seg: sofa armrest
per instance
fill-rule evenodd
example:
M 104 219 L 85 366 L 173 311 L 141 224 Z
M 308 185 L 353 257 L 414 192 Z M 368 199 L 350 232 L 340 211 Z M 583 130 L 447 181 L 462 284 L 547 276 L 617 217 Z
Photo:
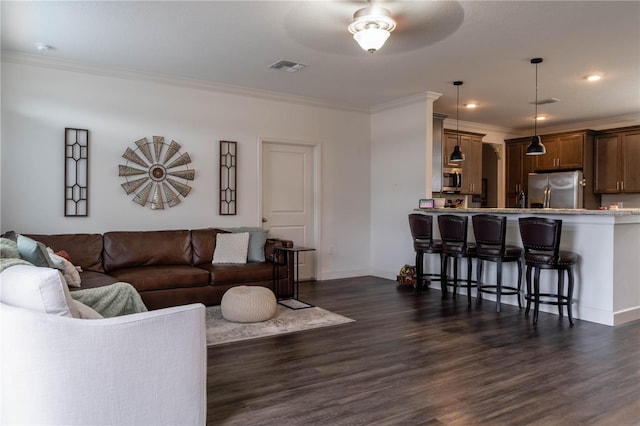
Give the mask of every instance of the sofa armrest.
M 287 247 L 289 248 L 295 246 L 292 240 L 281 239 L 275 238 L 268 238 L 265 243 L 265 248 L 264 246 L 265 254 L 265 260 L 272 262 L 274 261 L 274 247 Z
M 205 308 L 200 303 L 99 320 L 83 320 L 44 314 L 1 304 L 0 313 L 2 319 L 0 380 L 1 384 L 0 423 L 49 424 L 204 424 L 206 420 L 206 353 Z

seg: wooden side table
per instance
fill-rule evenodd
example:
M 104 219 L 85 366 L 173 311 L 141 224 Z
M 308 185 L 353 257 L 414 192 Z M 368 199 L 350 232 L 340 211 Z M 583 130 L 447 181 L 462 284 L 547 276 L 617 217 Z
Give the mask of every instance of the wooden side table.
M 300 252 L 304 252 L 315 251 L 315 248 L 299 246 L 294 246 L 292 247 L 274 247 L 274 271 L 273 275 L 274 283 L 274 289 L 277 289 L 278 274 L 277 273 L 277 266 L 281 264 L 279 261 L 281 253 L 283 256 L 287 253 L 293 253 L 293 259 L 295 263 L 294 278 L 294 293 L 292 298 L 284 299 L 280 299 L 276 291 L 276 295 L 279 304 L 295 310 L 313 307 L 311 304 L 304 302 L 299 299 L 299 256 Z

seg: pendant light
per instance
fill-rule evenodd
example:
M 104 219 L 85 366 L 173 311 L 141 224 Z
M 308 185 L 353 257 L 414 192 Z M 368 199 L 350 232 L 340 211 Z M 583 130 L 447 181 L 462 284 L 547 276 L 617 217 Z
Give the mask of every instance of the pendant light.
M 451 153 L 449 161 L 452 162 L 460 162 L 464 160 L 464 155 L 461 151 L 460 146 L 459 119 L 459 87 L 464 83 L 461 81 L 454 81 L 453 85 L 455 85 L 457 89 L 456 112 L 456 145 L 452 153 Z
M 531 141 L 526 150 L 526 155 L 534 156 L 535 155 L 542 155 L 546 153 L 546 149 L 541 141 L 541 137 L 537 135 L 537 125 L 538 115 L 537 111 L 538 101 L 538 64 L 543 62 L 543 58 L 534 58 L 530 60 L 532 64 L 535 64 L 536 71 L 535 76 L 536 85 L 535 98 L 535 105 L 534 128 L 534 135 L 531 140 Z

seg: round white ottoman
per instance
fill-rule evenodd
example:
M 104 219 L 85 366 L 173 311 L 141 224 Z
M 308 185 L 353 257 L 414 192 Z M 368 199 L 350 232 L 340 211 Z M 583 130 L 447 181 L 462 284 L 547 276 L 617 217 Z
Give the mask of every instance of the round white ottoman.
M 229 321 L 243 323 L 267 321 L 275 315 L 277 302 L 274 293 L 268 288 L 257 286 L 237 286 L 226 291 L 223 296 L 221 302 L 221 311 L 224 318 Z

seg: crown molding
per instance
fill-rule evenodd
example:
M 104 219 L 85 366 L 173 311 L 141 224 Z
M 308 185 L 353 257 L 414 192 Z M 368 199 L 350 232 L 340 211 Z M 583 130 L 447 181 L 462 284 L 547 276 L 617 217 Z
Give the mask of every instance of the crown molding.
M 388 102 L 371 107 L 370 111 L 372 114 L 386 111 L 394 109 L 400 107 L 407 106 L 419 103 L 423 103 L 430 99 L 436 100 L 443 95 L 439 93 L 427 91 Z
M 508 134 L 512 134 L 516 131 L 514 129 L 508 128 L 492 125 L 480 123 L 459 120 L 459 124 L 460 130 L 478 133 L 484 133 L 491 132 Z M 456 123 L 456 118 L 450 117 L 444 120 L 444 128 L 453 128 Z
M 640 114 L 635 113 L 626 115 L 593 120 L 565 124 L 554 126 L 540 128 L 538 126 L 538 134 L 549 134 L 588 129 L 593 130 L 602 130 L 639 125 L 640 125 Z M 514 137 L 525 136 L 529 136 L 532 134 L 531 129 L 514 131 Z
M 264 99 L 330 109 L 369 114 L 369 108 L 358 107 L 335 103 L 309 97 L 299 96 L 239 86 L 229 85 L 194 79 L 185 78 L 156 73 L 129 70 L 98 67 L 76 62 L 52 58 L 46 58 L 36 55 L 3 51 L 1 57 L 1 61 L 5 62 L 80 73 L 131 80 L 138 80 L 160 84 L 241 96 Z

